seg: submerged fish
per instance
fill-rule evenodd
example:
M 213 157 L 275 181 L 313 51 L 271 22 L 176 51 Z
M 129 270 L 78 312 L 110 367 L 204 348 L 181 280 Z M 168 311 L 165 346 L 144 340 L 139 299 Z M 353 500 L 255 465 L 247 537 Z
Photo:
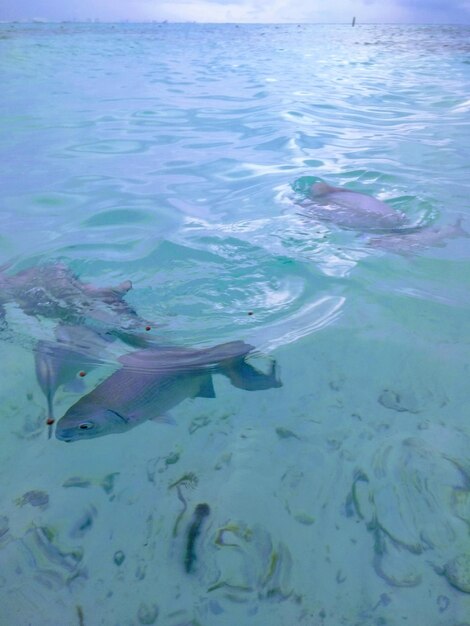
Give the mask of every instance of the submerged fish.
M 311 185 L 309 197 L 302 202 L 302 206 L 306 207 L 319 219 L 333 222 L 341 227 L 366 231 L 380 231 L 400 228 L 406 221 L 406 216 L 389 205 L 371 196 L 344 188 L 334 187 L 322 182 L 318 182 Z
M 59 263 L 36 266 L 11 275 L 0 271 L 0 318 L 5 317 L 4 305 L 9 302 L 15 302 L 27 315 L 51 318 L 70 324 L 83 324 L 87 319 L 114 325 L 121 327 L 125 321 L 135 326 L 135 320 L 139 320 L 137 313 L 123 298 L 132 287 L 131 281 L 127 280 L 114 287 L 99 288 L 83 282 L 65 265 Z
M 426 227 L 411 233 L 402 235 L 394 234 L 385 235 L 371 239 L 368 243 L 369 246 L 386 250 L 399 254 L 408 255 L 427 247 L 443 247 L 449 239 L 461 237 L 470 237 L 469 233 L 463 229 L 461 225 L 462 220 L 460 217 L 455 224 L 451 225 L 432 227 Z
M 98 365 L 105 362 L 107 356 L 111 358 L 109 351 L 110 344 L 119 339 L 128 345 L 135 347 L 146 347 L 155 346 L 148 338 L 138 333 L 130 333 L 116 329 L 102 332 L 83 326 L 71 326 L 59 325 L 55 330 L 57 341 L 51 341 L 41 340 L 37 342 L 34 352 L 37 381 L 47 400 L 47 422 L 51 427 L 54 422 L 53 400 L 57 389 L 62 386 L 69 391 L 80 392 L 84 391 L 83 379 L 76 376 L 83 376 Z M 51 429 L 49 429 L 49 439 L 51 435 Z
M 165 421 L 164 413 L 187 398 L 201 397 L 214 398 L 215 394 L 212 381 L 212 373 L 219 373 L 228 377 L 234 386 L 247 390 L 259 390 L 282 386 L 276 375 L 276 365 L 273 360 L 270 373 L 262 373 L 244 360 L 254 347 L 241 341 L 235 341 L 205 349 L 189 349 L 174 347 L 154 347 L 129 353 L 119 359 L 123 366 L 72 406 L 57 423 L 56 436 L 59 440 L 73 441 L 124 432 L 148 420 Z
M 99 288 L 83 282 L 65 265 L 59 263 L 35 266 L 11 275 L 5 273 L 5 268 L 0 268 L 0 320 L 4 330 L 6 326 L 4 305 L 13 301 L 26 315 L 57 319 L 56 341 L 38 340 L 34 351 L 37 380 L 47 399 L 49 421 L 53 419 L 53 398 L 58 387 L 74 380 L 79 370 L 84 368 L 89 369 L 100 362 L 107 345 L 118 338 L 135 347 L 145 345 L 140 336 L 127 331 L 145 327 L 147 324 L 123 298 L 132 287 L 131 281 L 127 280 L 114 287 Z
M 68 385 L 75 391 L 81 391 L 83 387 L 83 381 L 76 377 L 82 369 L 86 372 L 102 362 L 102 357 L 109 343 L 115 337 L 104 338 L 98 333 L 84 326 L 61 326 L 56 327 L 57 342 L 41 340 L 37 342 L 34 353 L 37 380 L 47 400 L 48 420 L 54 420 L 53 399 L 58 388 L 63 385 Z

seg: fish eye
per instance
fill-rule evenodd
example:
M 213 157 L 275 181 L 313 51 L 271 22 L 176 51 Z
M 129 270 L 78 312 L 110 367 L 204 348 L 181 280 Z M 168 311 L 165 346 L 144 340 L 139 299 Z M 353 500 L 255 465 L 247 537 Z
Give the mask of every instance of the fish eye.
M 88 430 L 94 428 L 94 424 L 92 422 L 86 421 L 88 422 L 83 422 L 79 424 L 79 429 L 84 430 Z

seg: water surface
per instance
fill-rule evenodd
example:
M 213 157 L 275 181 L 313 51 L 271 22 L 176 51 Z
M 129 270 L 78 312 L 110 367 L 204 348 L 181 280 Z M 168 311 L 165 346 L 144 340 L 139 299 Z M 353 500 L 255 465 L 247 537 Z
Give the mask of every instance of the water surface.
M 224 376 L 214 376 L 216 398 L 185 400 L 171 412 L 175 425 L 147 422 L 124 434 L 68 443 L 48 437 L 46 402 L 36 379 L 33 355 L 39 341 L 53 339 L 57 320 L 27 314 L 14 302 L 6 303 L 2 345 L 0 469 L 3 477 L 0 516 L 2 624 L 216 626 L 239 624 L 305 626 L 426 624 L 455 626 L 470 623 L 470 430 L 468 414 L 470 254 L 467 237 L 459 236 L 405 255 L 371 246 L 368 234 L 316 219 L 300 206 L 311 182 L 319 180 L 379 197 L 407 215 L 408 225 L 424 228 L 450 227 L 463 217 L 462 228 L 469 230 L 469 28 L 448 26 L 195 25 L 3 24 L 0 28 L 1 115 L 0 150 L 2 173 L 0 260 L 9 275 L 39 265 L 64 263 L 84 282 L 101 287 L 131 279 L 134 288 L 124 298 L 151 327 L 146 336 L 159 343 L 201 348 L 240 339 L 257 347 L 260 367 L 276 359 L 284 386 L 254 393 L 236 389 Z M 54 400 L 57 417 L 114 371 L 126 346 L 118 341 L 83 381 L 83 391 L 59 389 Z M 209 505 L 194 544 L 195 560 L 188 569 L 188 536 L 199 504 Z

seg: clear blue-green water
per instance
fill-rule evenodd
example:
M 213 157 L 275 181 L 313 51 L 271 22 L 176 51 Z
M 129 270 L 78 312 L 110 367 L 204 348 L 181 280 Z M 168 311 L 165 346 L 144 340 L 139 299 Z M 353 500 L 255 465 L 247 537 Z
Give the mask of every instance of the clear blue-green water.
M 0 262 L 9 278 L 28 268 L 47 267 L 27 289 L 41 289 L 40 278 L 60 262 L 84 282 L 99 287 L 133 281 L 125 300 L 152 329 L 143 333 L 154 342 L 200 349 L 236 339 L 248 342 L 260 353 L 253 362 L 266 371 L 275 359 L 283 387 L 250 392 L 237 388 L 224 376 L 213 376 L 216 398 L 184 398 L 171 411 L 174 425 L 145 421 L 127 432 L 71 442 L 60 441 L 46 425 L 46 400 L 36 377 L 34 355 L 41 341 L 52 341 L 60 320 L 22 307 L 20 296 L 3 300 L 0 442 L 0 622 L 2 626 L 41 625 L 281 626 L 396 625 L 462 626 L 470 624 L 470 486 L 469 319 L 470 293 L 469 202 L 470 29 L 465 27 L 333 26 L 2 24 L 0 28 L 1 115 L 0 124 L 1 196 Z M 391 235 L 366 232 L 319 219 L 307 201 L 311 183 L 319 180 L 377 197 L 406 214 L 409 233 Z M 56 419 L 113 372 L 129 346 L 116 340 L 83 382 L 82 391 L 60 385 L 53 400 Z M 210 505 L 194 543 L 194 562 L 187 573 L 188 540 L 197 504 Z M 119 315 L 100 321 L 101 327 L 120 328 Z M 65 293 L 63 307 L 74 306 Z M 79 333 L 88 327 L 78 318 Z

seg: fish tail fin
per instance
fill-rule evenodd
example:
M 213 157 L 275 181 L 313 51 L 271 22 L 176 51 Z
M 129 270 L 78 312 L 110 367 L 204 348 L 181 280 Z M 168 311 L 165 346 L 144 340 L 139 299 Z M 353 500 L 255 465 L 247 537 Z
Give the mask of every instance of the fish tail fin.
M 277 365 L 275 360 L 271 361 L 270 370 L 266 373 L 259 370 L 250 364 L 246 362 L 245 358 L 240 357 L 227 360 L 220 364 L 220 372 L 229 378 L 232 384 L 238 388 L 249 391 L 265 390 L 267 389 L 281 387 L 282 383 L 278 377 Z

